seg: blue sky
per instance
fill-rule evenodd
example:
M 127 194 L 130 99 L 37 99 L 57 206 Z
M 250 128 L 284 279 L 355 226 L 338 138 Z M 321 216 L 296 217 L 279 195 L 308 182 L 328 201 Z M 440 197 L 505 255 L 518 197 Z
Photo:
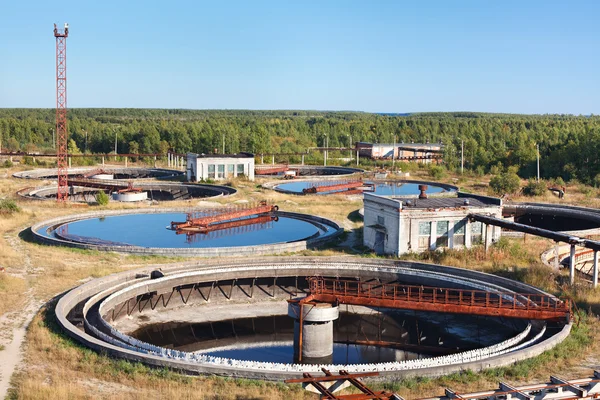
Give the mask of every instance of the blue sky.
M 73 107 L 129 107 L 214 109 L 290 109 L 355 110 L 377 112 L 458 111 L 600 114 L 600 1 L 475 0 L 471 1 L 326 1 L 167 1 L 51 1 L 5 1 L 0 10 L 0 107 L 55 107 L 55 71 L 53 23 L 69 22 L 68 55 L 68 106 Z

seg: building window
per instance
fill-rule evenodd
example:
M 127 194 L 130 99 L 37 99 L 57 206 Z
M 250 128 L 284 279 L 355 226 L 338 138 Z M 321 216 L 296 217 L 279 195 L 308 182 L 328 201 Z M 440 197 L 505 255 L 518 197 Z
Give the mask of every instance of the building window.
M 208 167 L 208 178 L 211 179 L 215 179 L 215 165 L 213 164 L 209 164 Z
M 462 220 L 460 221 L 456 221 L 454 227 L 453 242 L 453 246 L 464 246 L 465 244 L 465 232 L 466 220 Z
M 217 171 L 218 173 L 217 175 L 218 179 L 224 179 L 225 177 L 225 165 L 223 164 L 219 164 L 218 167 Z
M 377 223 L 380 225 L 385 225 L 385 220 L 383 216 L 377 216 Z
M 429 249 L 430 245 L 431 231 L 431 222 L 419 222 L 418 248 L 421 249 Z
M 447 247 L 448 245 L 448 233 L 449 221 L 437 221 L 436 236 L 437 236 L 436 243 L 436 247 Z
M 227 167 L 227 177 L 233 177 L 234 173 L 234 167 L 236 167 L 232 164 L 228 164 Z
M 478 221 L 476 221 L 471 223 L 471 241 L 472 245 L 482 244 L 482 238 L 483 226 L 482 222 Z
M 238 177 L 239 175 L 243 175 L 244 173 L 244 164 L 237 164 L 237 173 Z

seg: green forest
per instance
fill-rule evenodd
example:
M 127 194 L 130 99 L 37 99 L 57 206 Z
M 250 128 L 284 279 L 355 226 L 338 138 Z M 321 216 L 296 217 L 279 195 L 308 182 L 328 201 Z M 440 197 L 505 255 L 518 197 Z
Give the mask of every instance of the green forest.
M 147 109 L 94 109 L 69 109 L 69 152 L 113 153 L 116 138 L 118 153 L 165 153 L 170 148 L 181 153 L 189 152 L 210 153 L 217 149 L 220 153 L 224 141 L 226 153 L 248 151 L 257 154 L 305 152 L 309 147 L 324 146 L 327 141 L 330 147 L 348 147 L 352 141 L 391 143 L 395 138 L 397 142 L 442 142 L 445 146 L 444 162 L 447 169 L 454 170 L 460 167 L 461 142 L 464 146 L 465 168 L 479 174 L 501 172 L 512 165 L 524 179 L 536 174 L 536 145 L 540 150 L 542 176 L 595 184 L 600 181 L 600 116 L 490 114 L 466 112 L 442 113 L 419 113 L 407 115 L 385 115 L 356 112 L 219 110 Z M 53 153 L 52 141 L 55 117 L 55 109 L 0 109 L 0 138 L 3 150 Z

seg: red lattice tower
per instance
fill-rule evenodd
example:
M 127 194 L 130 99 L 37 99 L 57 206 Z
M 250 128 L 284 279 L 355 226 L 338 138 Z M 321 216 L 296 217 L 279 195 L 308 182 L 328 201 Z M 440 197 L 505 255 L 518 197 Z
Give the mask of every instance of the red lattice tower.
M 54 23 L 54 35 L 56 39 L 56 85 L 57 90 L 56 123 L 57 159 L 58 180 L 57 197 L 57 202 L 65 202 L 68 198 L 68 193 L 67 170 L 68 166 L 67 161 L 67 140 L 68 136 L 67 125 L 67 93 L 66 48 L 66 41 L 69 31 L 68 26 L 65 22 L 64 29 L 59 29 Z

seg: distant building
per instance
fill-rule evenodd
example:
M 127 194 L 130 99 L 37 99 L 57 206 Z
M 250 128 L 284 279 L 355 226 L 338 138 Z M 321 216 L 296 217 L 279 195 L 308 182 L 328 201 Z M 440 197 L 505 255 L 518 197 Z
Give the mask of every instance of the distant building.
M 191 182 L 196 182 L 209 179 L 217 181 L 224 180 L 234 177 L 244 176 L 253 182 L 254 178 L 254 155 L 250 153 L 242 153 L 236 154 L 215 154 L 211 155 L 190 153 L 187 154 L 187 171 L 186 169 L 187 180 Z
M 360 157 L 375 159 L 391 159 L 393 155 L 395 159 L 403 161 L 412 161 L 425 163 L 440 162 L 443 154 L 444 145 L 440 143 L 406 143 L 386 144 L 382 144 L 363 142 L 357 142 L 357 147 Z
M 393 198 L 364 193 L 364 226 L 363 239 L 364 245 L 372 249 L 378 254 L 399 255 L 410 252 L 420 252 L 442 248 L 468 248 L 476 244 L 485 244 L 486 248 L 500 237 L 501 231 L 499 227 L 469 221 L 467 216 L 472 213 L 502 218 L 502 200 L 493 197 L 470 195 L 458 192 L 457 197 L 433 197 L 425 199 L 409 198 Z

